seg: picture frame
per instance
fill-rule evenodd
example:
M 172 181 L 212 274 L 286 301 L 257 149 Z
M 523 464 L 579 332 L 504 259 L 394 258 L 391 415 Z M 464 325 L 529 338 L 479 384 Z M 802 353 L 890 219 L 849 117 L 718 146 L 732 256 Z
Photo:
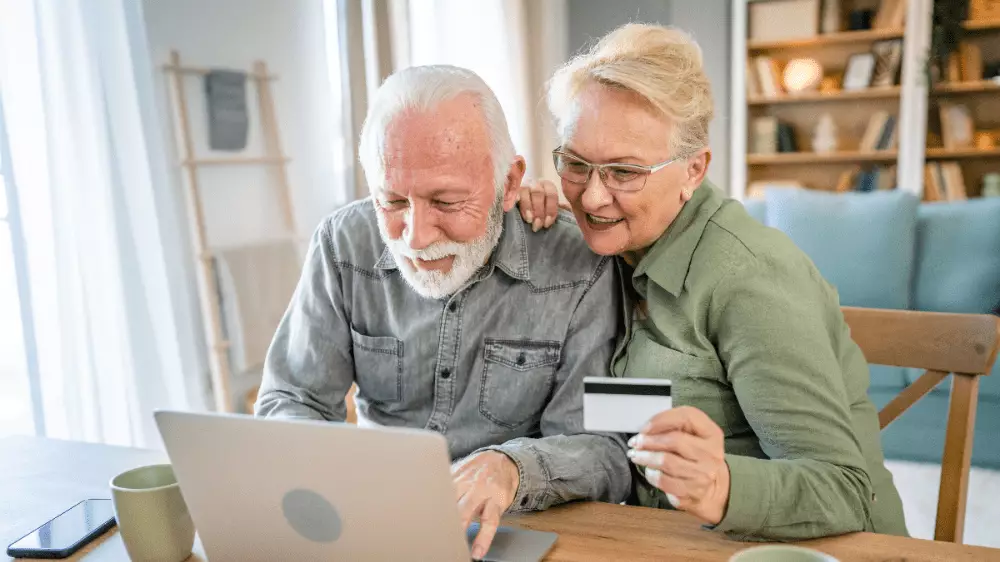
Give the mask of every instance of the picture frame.
M 872 53 L 874 57 L 874 66 L 871 79 L 870 87 L 880 88 L 898 85 L 902 60 L 903 44 L 901 38 L 874 42 L 872 46 Z
M 858 53 L 850 56 L 844 73 L 842 88 L 845 91 L 854 91 L 866 89 L 871 86 L 876 57 L 872 52 Z

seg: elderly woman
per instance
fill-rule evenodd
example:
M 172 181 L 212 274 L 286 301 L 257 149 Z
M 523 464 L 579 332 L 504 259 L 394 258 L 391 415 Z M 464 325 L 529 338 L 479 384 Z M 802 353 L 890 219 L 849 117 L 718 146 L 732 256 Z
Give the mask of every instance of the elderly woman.
M 657 415 L 629 443 L 631 460 L 641 468 L 633 499 L 641 505 L 684 510 L 733 537 L 793 540 L 864 531 L 906 535 L 901 503 L 883 459 L 876 410 L 867 396 L 870 372 L 858 346 L 852 341 L 835 292 L 810 261 L 787 237 L 752 220 L 738 201 L 728 200 L 704 178 L 711 158 L 707 134 L 714 107 L 699 48 L 683 31 L 632 23 L 614 31 L 556 72 L 550 84 L 549 104 L 563 142 L 552 154 L 564 190 L 588 246 L 597 254 L 618 256 L 627 304 L 622 338 L 611 367 L 617 377 L 659 377 L 672 379 L 674 408 Z M 538 229 L 551 223 L 555 210 L 554 185 L 524 188 L 521 214 Z

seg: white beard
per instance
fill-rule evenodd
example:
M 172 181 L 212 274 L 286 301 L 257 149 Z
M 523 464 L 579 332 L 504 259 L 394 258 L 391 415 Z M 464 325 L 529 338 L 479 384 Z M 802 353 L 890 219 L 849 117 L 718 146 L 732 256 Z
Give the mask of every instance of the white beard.
M 392 255 L 403 278 L 412 289 L 423 297 L 433 299 L 442 299 L 459 291 L 485 263 L 495 248 L 503 231 L 503 223 L 504 219 L 502 194 L 499 194 L 489 213 L 486 232 L 480 237 L 469 242 L 461 243 L 450 241 L 441 241 L 421 250 L 413 250 L 402 238 L 393 240 L 389 237 L 382 213 L 376 213 L 381 237 Z M 451 269 L 447 271 L 417 269 L 405 258 L 432 261 L 454 256 Z

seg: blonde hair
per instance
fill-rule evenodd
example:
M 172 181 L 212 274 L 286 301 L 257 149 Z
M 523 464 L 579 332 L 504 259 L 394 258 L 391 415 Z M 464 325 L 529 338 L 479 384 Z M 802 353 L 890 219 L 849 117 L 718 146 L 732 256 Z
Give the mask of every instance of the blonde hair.
M 709 80 L 704 72 L 701 49 L 689 34 L 679 29 L 654 25 L 633 23 L 621 26 L 605 36 L 588 51 L 576 56 L 554 74 L 548 85 L 548 105 L 556 121 L 560 136 L 566 138 L 575 120 L 575 99 L 586 84 L 593 82 L 633 92 L 643 98 L 655 109 L 670 119 L 674 126 L 669 143 L 674 154 L 684 154 L 708 146 L 708 127 L 714 111 Z

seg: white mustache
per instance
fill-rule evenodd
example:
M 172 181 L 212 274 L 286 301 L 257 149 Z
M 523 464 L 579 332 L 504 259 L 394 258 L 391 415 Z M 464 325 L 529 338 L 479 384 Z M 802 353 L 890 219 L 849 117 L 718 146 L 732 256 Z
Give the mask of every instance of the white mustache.
M 433 261 L 458 255 L 465 249 L 465 245 L 459 243 L 448 241 L 437 242 L 426 248 L 420 249 L 413 249 L 402 239 L 387 240 L 391 251 L 399 255 L 412 259 L 418 259 L 424 261 Z

